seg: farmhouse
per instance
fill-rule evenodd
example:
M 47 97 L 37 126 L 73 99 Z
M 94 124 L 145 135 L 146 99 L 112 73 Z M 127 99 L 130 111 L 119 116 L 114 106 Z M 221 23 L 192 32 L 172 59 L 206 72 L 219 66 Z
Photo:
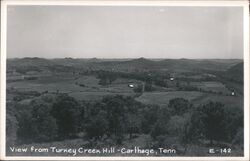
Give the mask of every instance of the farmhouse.
M 139 87 L 138 86 L 138 84 L 134 83 L 130 83 L 129 82 L 128 87 L 133 88 Z
M 128 87 L 133 88 L 134 88 L 134 85 L 133 84 L 129 84 Z

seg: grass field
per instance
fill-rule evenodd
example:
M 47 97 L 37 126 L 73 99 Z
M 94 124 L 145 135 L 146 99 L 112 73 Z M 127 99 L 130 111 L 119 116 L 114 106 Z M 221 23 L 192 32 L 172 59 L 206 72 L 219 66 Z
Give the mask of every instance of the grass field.
M 118 94 L 128 96 L 135 96 L 133 89 L 128 87 L 129 83 L 133 83 L 137 84 L 142 82 L 132 79 L 119 78 L 117 79 L 109 85 L 103 86 L 99 85 L 99 79 L 94 76 L 95 75 L 90 76 L 86 75 L 84 76 L 69 74 L 56 74 L 58 75 L 42 76 L 35 80 L 21 80 L 14 82 L 7 82 L 7 89 L 13 88 L 19 91 L 29 91 L 46 92 L 44 91 L 52 92 L 67 93 L 71 96 L 79 100 L 100 100 L 103 96 L 112 95 L 116 95 Z M 188 100 L 192 102 L 197 105 L 206 103 L 209 101 L 216 101 L 221 102 L 227 106 L 230 107 L 234 106 L 239 107 L 243 107 L 243 99 L 236 97 L 219 95 L 213 94 L 209 94 L 196 91 L 166 91 L 158 90 L 154 92 L 145 92 L 139 97 L 135 99 L 138 101 L 147 104 L 167 105 L 169 101 L 174 98 L 183 98 Z M 232 92 L 226 88 L 224 84 L 220 82 L 211 81 L 209 82 L 190 82 L 190 85 L 200 88 L 206 91 L 221 92 L 224 94 L 229 94 Z
M 98 84 L 100 80 L 93 76 L 83 76 L 77 77 L 71 74 L 67 75 L 58 75 L 42 77 L 36 80 L 25 80 L 13 82 L 9 82 L 7 85 L 7 89 L 12 87 L 16 90 L 21 91 L 29 91 L 46 92 L 44 91 L 52 92 L 67 93 L 78 100 L 98 100 L 105 96 L 110 95 L 116 95 L 135 96 L 133 89 L 128 87 L 128 84 L 133 83 L 140 83 L 140 81 L 129 79 L 120 78 L 116 80 L 111 84 L 106 86 L 102 86 Z M 159 90 L 154 92 L 145 92 L 139 97 L 135 99 L 138 101 L 147 104 L 167 105 L 169 101 L 174 98 L 183 98 L 188 100 L 192 102 L 196 105 L 202 104 L 206 103 L 210 101 L 217 101 L 222 103 L 229 107 L 243 107 L 243 99 L 236 96 L 235 97 L 204 93 L 196 91 L 178 91 L 164 92 Z M 191 82 L 191 86 L 192 85 L 207 91 L 221 92 L 224 94 L 230 94 L 230 91 L 220 82 Z M 79 85 L 80 84 L 84 84 L 84 87 Z
M 209 102 L 209 101 L 218 102 L 219 102 L 223 103 L 226 107 L 236 107 L 244 109 L 243 108 L 243 97 L 239 96 L 240 97 L 234 96 L 227 96 L 211 94 L 204 94 L 204 95 L 192 101 L 196 105 L 205 104 Z
M 189 84 L 198 88 L 201 88 L 202 90 L 209 91 L 218 92 L 222 92 L 224 94 L 229 94 L 232 92 L 226 88 L 225 85 L 220 82 L 211 81 L 209 82 L 192 82 Z
M 33 91 L 42 92 L 46 91 L 51 92 L 55 92 L 58 90 L 59 92 L 66 93 L 74 91 L 80 91 L 79 86 L 76 85 L 71 82 L 69 81 L 71 80 L 64 80 L 66 81 L 59 80 L 59 82 L 51 82 L 47 81 L 47 83 L 42 83 L 38 81 L 21 81 L 8 83 L 7 89 L 8 87 L 12 87 L 16 89 L 16 90 L 25 91 Z
M 76 77 L 72 75 L 64 75 L 66 76 L 54 75 L 56 76 L 52 76 L 40 77 L 39 79 L 35 80 L 24 80 L 13 82 L 9 82 L 7 85 L 7 89 L 9 89 L 13 88 L 18 91 L 34 91 L 42 93 L 43 92 L 47 91 L 50 93 L 58 92 L 61 93 L 67 93 L 71 96 L 79 100 L 96 100 L 100 99 L 104 96 L 109 95 L 117 95 L 134 96 L 134 94 L 133 89 L 128 87 L 129 82 L 133 82 L 135 80 L 124 79 L 120 79 L 116 81 L 109 85 L 103 86 L 99 85 L 99 79 L 93 76 L 81 76 Z M 84 85 L 85 86 L 80 86 L 80 85 Z
M 74 81 L 77 82 L 79 84 L 83 84 L 88 87 L 99 87 L 101 86 L 97 83 L 99 83 L 99 79 L 95 78 L 97 77 L 91 76 L 82 76 L 80 77 Z
M 120 95 L 129 96 L 133 96 L 136 94 L 132 93 L 123 93 L 107 92 L 75 92 L 68 94 L 72 97 L 73 97 L 78 100 L 99 100 L 103 98 L 105 96 Z
M 142 93 L 144 94 L 137 98 L 136 99 L 136 100 L 145 104 L 156 104 L 162 106 L 168 105 L 169 101 L 170 100 L 176 98 L 182 98 L 186 99 L 190 101 L 195 105 L 197 106 L 201 104 L 205 104 L 209 102 L 210 101 L 219 102 L 223 103 L 226 107 L 234 107 L 243 108 L 243 98 L 239 96 L 227 96 L 215 94 L 209 94 L 200 92 L 192 91 L 174 91 L 172 92 L 148 92 Z
M 166 105 L 170 102 L 168 101 L 175 98 L 182 98 L 186 99 L 190 101 L 203 95 L 203 93 L 194 91 L 174 91 L 172 92 L 148 92 L 142 93 L 144 94 L 139 97 L 135 99 L 138 101 L 147 104 L 153 104 L 161 105 Z

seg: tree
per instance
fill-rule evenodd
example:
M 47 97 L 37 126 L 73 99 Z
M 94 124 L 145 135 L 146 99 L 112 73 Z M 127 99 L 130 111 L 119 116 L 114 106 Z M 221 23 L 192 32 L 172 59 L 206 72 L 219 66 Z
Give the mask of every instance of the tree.
M 200 139 L 204 139 L 204 123 L 202 121 L 203 114 L 200 108 L 195 108 L 192 112 L 190 117 L 187 120 L 187 121 L 184 126 L 184 130 L 181 141 L 185 144 L 192 143 L 198 143 Z
M 209 103 L 205 105 L 200 109 L 202 113 L 201 118 L 202 123 L 203 121 L 204 126 L 204 130 L 203 134 L 207 137 L 206 138 L 210 140 L 210 144 L 213 144 L 213 140 L 220 141 L 224 140 L 226 137 L 227 136 L 226 131 L 226 124 L 227 126 L 226 119 L 227 117 L 224 109 L 224 105 L 218 102 L 209 102 Z
M 104 86 L 109 84 L 109 82 L 107 78 L 101 78 L 99 82 L 99 86 L 100 85 Z
M 171 111 L 172 115 L 182 115 L 186 112 L 192 108 L 192 104 L 190 104 L 188 100 L 181 98 L 175 98 L 169 101 L 169 105 L 168 106 Z
M 56 120 L 53 116 L 52 118 L 50 111 L 51 111 L 51 105 L 41 100 L 35 100 L 31 102 L 32 109 L 31 114 L 32 114 L 31 123 L 32 130 L 34 138 L 32 139 L 36 142 L 42 142 L 53 141 L 57 136 L 57 127 Z
M 167 130 L 166 124 L 162 123 L 159 121 L 157 121 L 153 127 L 151 133 L 150 134 L 153 139 L 155 139 L 159 136 L 164 135 L 166 135 L 168 131 Z
M 237 133 L 238 133 L 239 129 L 243 129 L 243 110 L 240 108 L 236 107 L 233 107 L 229 108 L 225 108 L 225 112 L 226 118 L 225 117 L 226 121 L 225 119 L 226 124 L 225 126 L 227 133 L 226 131 L 227 136 L 226 137 L 228 141 L 232 141 Z
M 240 146 L 243 150 L 244 142 L 244 131 L 242 127 L 241 127 L 237 129 L 237 132 L 234 137 L 232 141 L 233 145 L 234 144 L 240 145 Z
M 32 143 L 34 136 L 34 134 L 31 122 L 32 118 L 31 107 L 30 105 L 26 105 L 26 106 L 19 104 L 15 105 L 17 106 L 16 109 L 23 109 L 19 111 L 17 111 L 17 116 L 16 114 L 17 121 L 19 126 L 17 130 L 17 143 L 19 144 L 28 143 Z
M 125 134 L 129 133 L 132 136 L 133 133 L 139 132 L 140 122 L 136 117 L 138 117 L 139 109 L 141 108 L 141 104 L 137 102 L 131 97 L 126 97 L 119 95 L 115 95 L 117 96 L 111 96 L 105 97 L 101 102 L 105 104 L 105 108 L 104 108 L 107 112 L 107 116 L 108 126 L 107 135 L 113 137 L 116 141 L 117 144 L 121 144 L 123 140 Z
M 122 138 L 122 134 L 124 134 L 125 130 L 125 124 L 124 124 L 126 120 L 125 114 L 126 112 L 125 99 L 121 96 L 118 95 L 113 97 L 108 97 L 104 98 L 103 102 L 106 104 L 108 117 L 107 116 L 109 127 L 108 129 L 109 135 L 113 134 L 118 137 L 116 141 L 120 143 Z
M 17 136 L 18 123 L 16 117 L 14 113 L 14 111 L 7 110 L 6 115 L 6 144 L 10 146 L 16 144 Z
M 170 119 L 170 113 L 168 109 L 166 108 L 161 108 L 163 109 L 159 109 L 157 113 L 157 117 L 158 117 L 157 121 L 153 127 L 151 133 L 151 137 L 154 139 L 156 139 L 158 136 L 165 135 L 169 134 L 168 127 L 168 123 Z
M 80 120 L 81 111 L 79 103 L 72 97 L 69 96 L 65 94 L 64 94 L 57 96 L 55 103 L 53 104 L 51 112 L 52 116 L 56 119 L 56 122 L 58 126 L 58 134 L 60 138 L 65 138 L 74 136 L 78 131 L 80 129 L 80 125 L 79 118 Z
M 182 116 L 174 115 L 176 116 L 172 116 L 168 123 L 168 130 L 170 135 L 175 136 L 180 134 L 183 133 L 184 126 L 186 122 L 186 119 Z
M 137 115 L 139 114 L 136 113 L 128 113 L 127 118 L 126 124 L 127 128 L 126 126 L 127 131 L 129 134 L 129 138 L 132 139 L 134 133 L 138 133 L 140 132 L 141 122 L 141 117 Z
M 148 92 L 155 90 L 154 89 L 152 85 L 152 82 L 146 82 L 145 85 L 145 91 L 149 91 Z
M 159 106 L 153 105 L 149 105 L 143 108 L 141 114 L 142 112 L 142 119 L 141 128 L 142 132 L 148 134 L 152 129 L 154 125 L 158 118 L 158 115 L 157 115 L 159 108 Z
M 19 126 L 18 130 L 17 131 L 17 136 L 19 140 L 19 143 L 24 143 L 41 142 L 45 142 L 54 140 L 57 136 L 57 126 L 55 118 L 52 117 L 50 113 L 51 107 L 51 105 L 41 99 L 35 99 L 27 106 L 20 111 L 19 111 L 17 115 L 17 119 Z
M 92 118 L 91 119 L 89 123 L 87 123 L 86 130 L 86 131 L 88 138 L 95 138 L 93 139 L 97 140 L 103 137 L 103 135 L 107 132 L 108 126 L 107 118 L 106 118 L 107 116 L 105 115 L 107 115 L 105 111 L 101 111 Z
M 164 79 L 164 78 L 159 77 L 154 80 L 155 85 L 157 85 L 163 87 L 168 87 L 167 81 L 165 80 Z
M 116 73 L 107 71 L 105 71 L 102 70 L 98 72 L 97 78 L 98 78 L 100 79 L 99 84 L 102 85 L 106 85 L 110 84 L 117 79 L 117 77 Z

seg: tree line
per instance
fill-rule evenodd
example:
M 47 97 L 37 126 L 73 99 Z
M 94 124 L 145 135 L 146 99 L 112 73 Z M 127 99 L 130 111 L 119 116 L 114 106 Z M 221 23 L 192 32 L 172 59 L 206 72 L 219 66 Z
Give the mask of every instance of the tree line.
M 119 95 L 113 96 L 105 96 L 102 100 L 89 102 L 83 101 L 78 101 L 66 94 L 59 94 L 55 97 L 49 96 L 43 96 L 33 100 L 28 106 L 13 103 L 7 106 L 7 139 L 7 144 L 11 145 L 16 144 L 25 144 L 57 141 L 79 137 L 78 133 L 85 133 L 81 137 L 92 142 L 111 140 L 114 145 L 119 145 L 124 143 L 127 139 L 131 139 L 145 133 L 151 137 L 151 142 L 148 146 L 157 148 L 171 143 L 170 138 L 175 138 L 177 143 L 186 148 L 191 144 L 205 144 L 207 141 L 211 145 L 222 143 L 228 143 L 243 146 L 243 111 L 239 108 L 228 108 L 218 102 L 211 102 L 197 106 L 192 105 L 189 101 L 182 98 L 177 98 L 170 100 L 168 106 L 161 107 L 156 105 L 145 105 L 135 100 L 131 97 L 127 97 Z

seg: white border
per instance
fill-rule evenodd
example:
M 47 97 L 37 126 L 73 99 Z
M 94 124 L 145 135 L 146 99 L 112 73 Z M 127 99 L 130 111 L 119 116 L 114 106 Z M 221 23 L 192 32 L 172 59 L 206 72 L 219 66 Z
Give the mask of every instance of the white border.
M 1 68 L 0 72 L 1 76 L 0 90 L 1 88 L 0 99 L 0 124 L 1 135 L 0 140 L 0 160 L 187 160 L 232 160 L 234 161 L 239 160 L 248 161 L 249 159 L 249 97 L 249 35 L 249 14 L 248 1 L 238 0 L 240 1 L 47 1 L 37 1 L 25 0 L 21 1 L 15 0 L 9 1 L 1 1 Z M 239 6 L 244 8 L 244 46 L 244 157 L 33 157 L 35 156 L 29 157 L 19 157 L 5 156 L 5 149 L 6 119 L 5 121 L 6 115 L 5 116 L 6 108 L 6 67 L 6 58 L 7 18 L 7 5 L 68 5 L 109 6 Z

